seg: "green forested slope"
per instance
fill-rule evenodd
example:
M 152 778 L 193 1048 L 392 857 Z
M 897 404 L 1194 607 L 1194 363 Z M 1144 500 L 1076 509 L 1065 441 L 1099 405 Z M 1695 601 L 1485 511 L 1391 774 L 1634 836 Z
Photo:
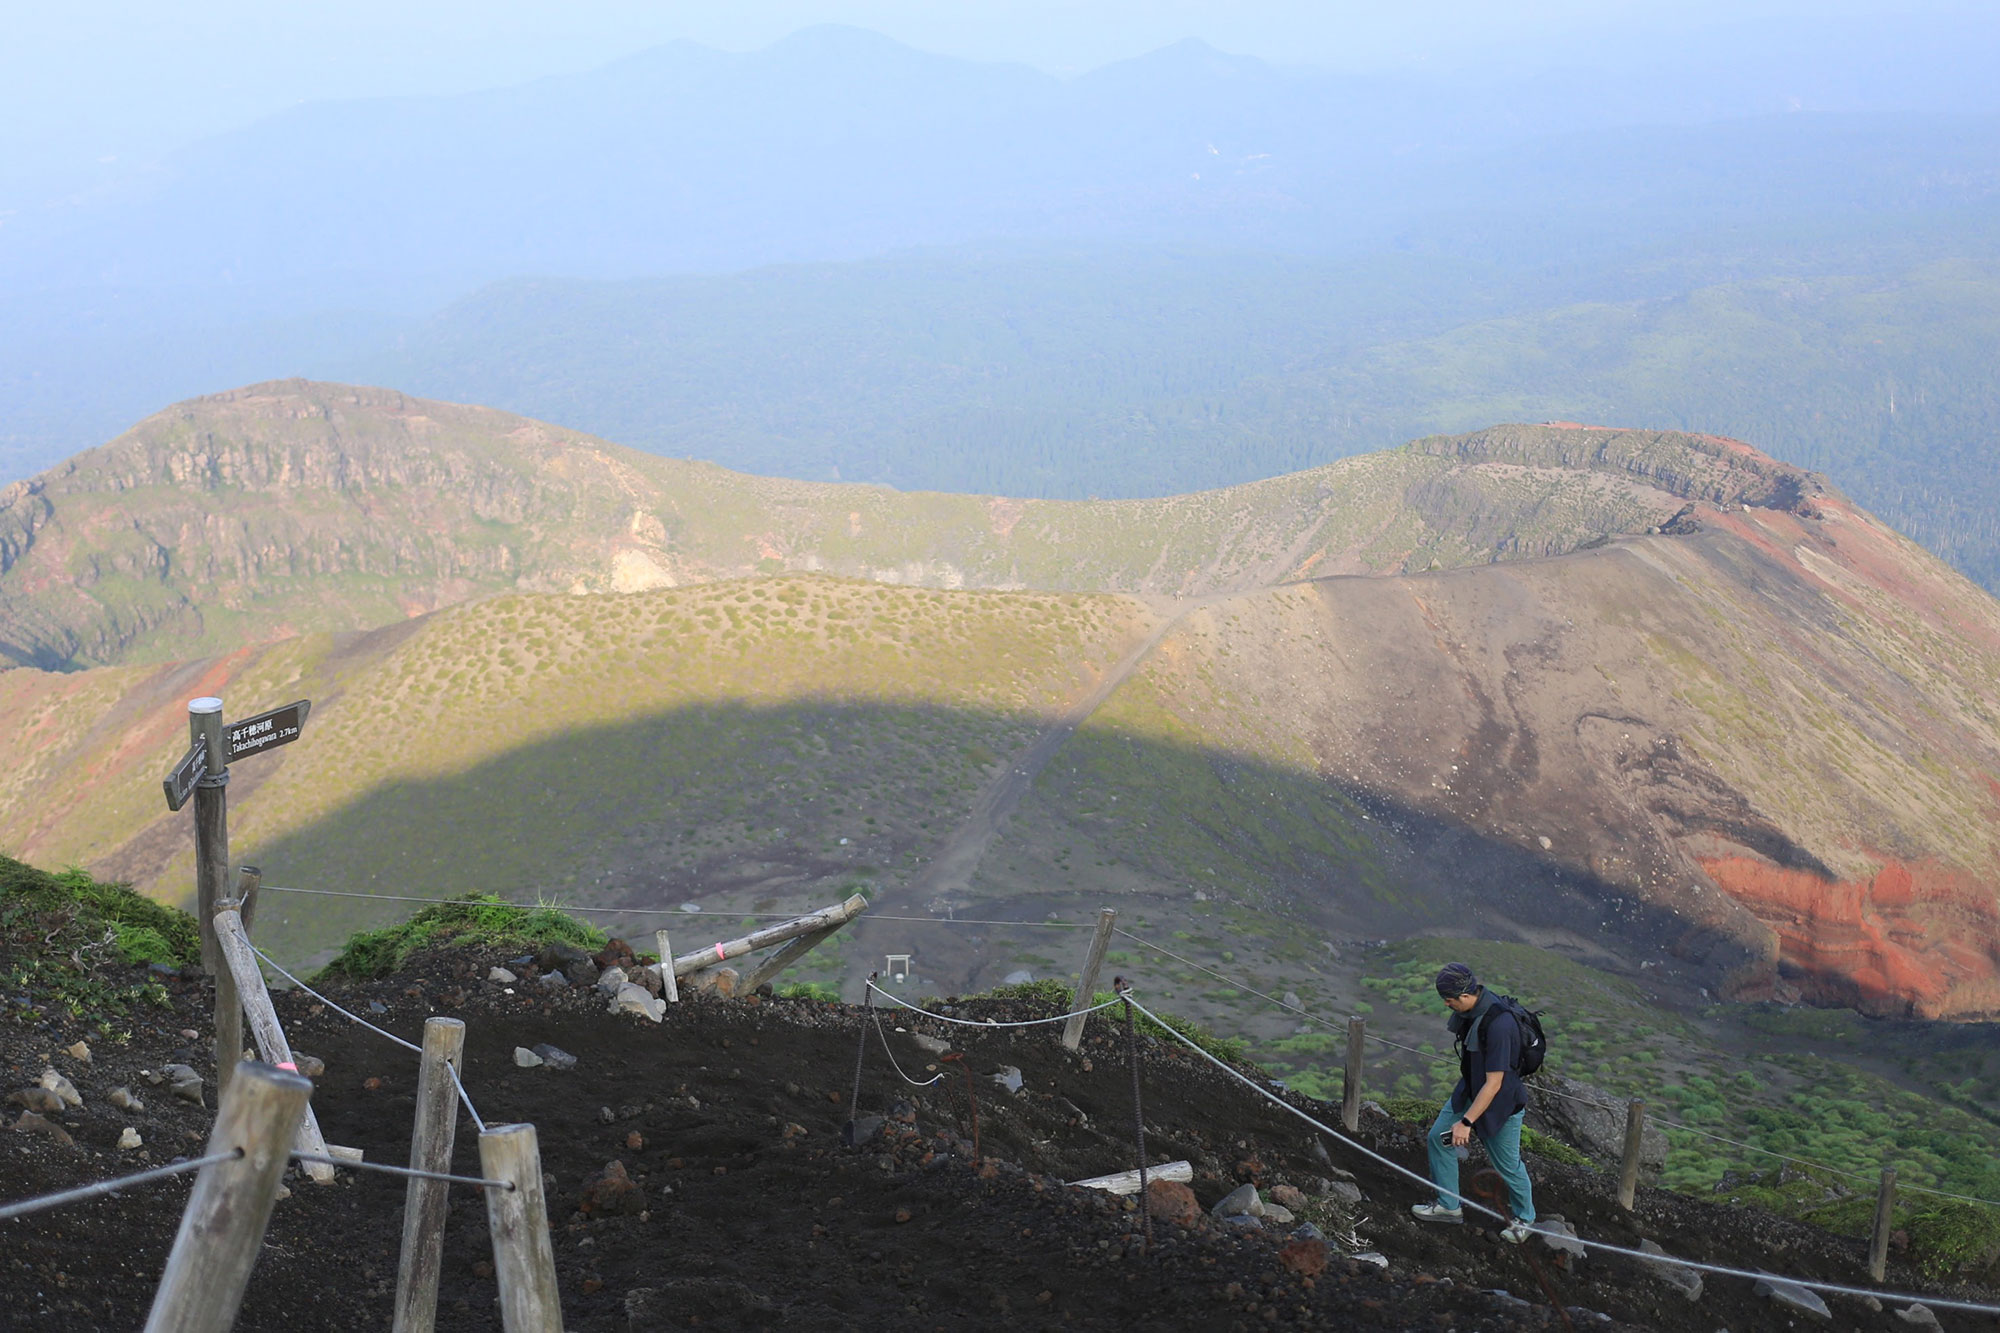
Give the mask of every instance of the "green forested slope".
M 1817 470 L 1991 588 L 2000 586 L 2000 474 L 1988 446 L 2000 424 L 2000 270 L 1983 227 L 1967 222 L 1904 235 L 1701 239 L 1563 271 L 1522 271 L 1408 254 L 1363 264 L 1210 253 L 942 252 L 843 265 L 793 266 L 719 278 L 596 283 L 505 283 L 407 332 L 395 346 L 339 368 L 343 376 L 523 411 L 642 448 L 775 475 L 888 482 L 899 487 L 1058 497 L 1162 495 L 1275 475 L 1421 436 L 1509 420 L 1566 419 L 1730 435 Z

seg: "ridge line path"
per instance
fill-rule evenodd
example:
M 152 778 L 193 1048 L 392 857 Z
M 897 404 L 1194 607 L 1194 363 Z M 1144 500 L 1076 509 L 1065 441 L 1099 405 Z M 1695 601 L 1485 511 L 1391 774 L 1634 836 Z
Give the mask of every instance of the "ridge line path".
M 1008 758 L 1001 770 L 976 795 L 968 814 L 943 842 L 934 857 L 901 893 L 907 901 L 883 904 L 913 911 L 928 911 L 926 904 L 941 895 L 966 889 L 989 847 L 1013 815 L 1037 776 L 1081 725 L 1121 686 L 1173 628 L 1192 612 L 1240 595 L 1234 591 L 1172 601 L 1176 609 L 1162 620 L 1144 640 L 1115 664 L 1089 693 L 1049 724 L 1031 743 Z M 1157 606 L 1162 599 L 1147 598 Z

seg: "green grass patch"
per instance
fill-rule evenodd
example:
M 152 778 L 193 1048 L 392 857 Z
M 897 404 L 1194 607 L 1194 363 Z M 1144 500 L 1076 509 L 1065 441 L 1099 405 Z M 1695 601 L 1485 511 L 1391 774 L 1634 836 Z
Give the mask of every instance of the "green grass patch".
M 199 958 L 199 935 L 193 917 L 139 896 L 124 885 L 97 881 L 76 866 L 55 874 L 0 855 L 0 991 L 26 1000 L 33 1008 L 64 1011 L 104 1036 L 119 1039 L 124 1035 L 113 1019 L 137 1004 L 168 1004 L 166 991 L 153 976 L 133 976 L 126 968 L 153 963 L 177 968 L 193 965 Z
M 405 923 L 355 934 L 319 974 L 321 978 L 371 979 L 395 971 L 420 951 L 450 947 L 471 947 L 512 952 L 531 952 L 548 943 L 564 942 L 592 950 L 603 948 L 607 938 L 600 930 L 550 905 L 522 908 L 491 895 L 471 894 L 426 907 Z

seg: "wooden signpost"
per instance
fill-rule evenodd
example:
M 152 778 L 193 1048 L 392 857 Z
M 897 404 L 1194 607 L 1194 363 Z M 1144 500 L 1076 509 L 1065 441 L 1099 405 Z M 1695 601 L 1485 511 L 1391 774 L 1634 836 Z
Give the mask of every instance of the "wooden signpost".
M 197 918 L 201 934 L 201 965 L 215 983 L 215 1048 L 218 1094 L 225 1090 L 242 1051 L 242 998 L 217 940 L 214 918 L 218 905 L 229 899 L 230 878 L 226 791 L 229 761 L 285 745 L 299 738 L 311 707 L 310 700 L 301 700 L 232 724 L 224 722 L 220 698 L 204 697 L 189 701 L 190 748 L 162 781 L 168 809 L 178 811 L 193 797 L 196 851 Z

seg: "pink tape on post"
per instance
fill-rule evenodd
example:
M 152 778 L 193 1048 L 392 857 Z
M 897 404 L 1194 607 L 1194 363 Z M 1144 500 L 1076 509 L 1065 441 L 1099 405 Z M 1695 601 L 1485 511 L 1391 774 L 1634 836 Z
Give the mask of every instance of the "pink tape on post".
M 295 1073 L 299 1072 L 296 1063 L 290 1060 L 279 1062 L 275 1068 Z
M 723 944 L 719 942 L 713 945 L 719 961 L 726 961 L 726 955 Z

